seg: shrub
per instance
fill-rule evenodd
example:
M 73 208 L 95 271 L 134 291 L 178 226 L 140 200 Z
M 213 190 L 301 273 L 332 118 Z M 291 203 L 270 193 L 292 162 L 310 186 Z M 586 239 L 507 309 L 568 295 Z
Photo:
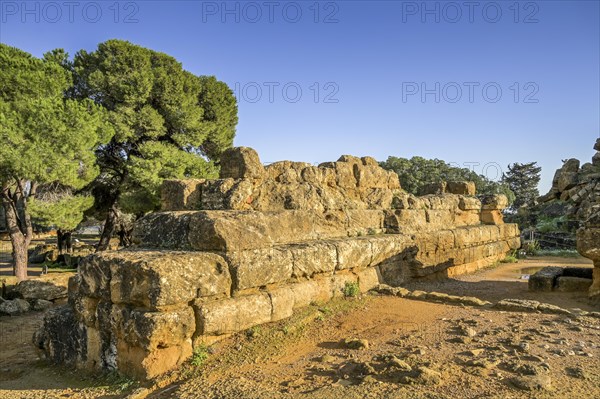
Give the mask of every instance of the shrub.
M 203 345 L 201 345 L 195 349 L 191 359 L 191 364 L 194 366 L 198 367 L 204 364 L 205 361 L 207 360 L 209 355 L 207 346 Z
M 359 283 L 357 282 L 346 282 L 343 291 L 344 296 L 347 297 L 357 297 L 360 292 Z
M 523 247 L 525 251 L 526 255 L 535 256 L 536 256 L 540 249 L 540 245 L 538 241 L 536 240 L 526 241 Z

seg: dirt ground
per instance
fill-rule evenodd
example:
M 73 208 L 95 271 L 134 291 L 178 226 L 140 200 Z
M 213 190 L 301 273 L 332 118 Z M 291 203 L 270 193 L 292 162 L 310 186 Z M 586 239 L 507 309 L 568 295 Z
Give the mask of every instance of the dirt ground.
M 592 317 L 521 313 L 417 301 L 396 297 L 366 296 L 312 306 L 279 323 L 256 327 L 197 353 L 195 357 L 200 366 L 191 364 L 154 382 L 154 386 L 144 385 L 114 376 L 93 376 L 49 366 L 39 359 L 30 343 L 32 331 L 39 325 L 42 315 L 38 313 L 19 317 L 0 317 L 0 398 L 205 398 L 209 399 L 268 398 L 574 398 L 600 398 L 600 319 Z M 414 283 L 408 288 L 475 296 L 489 300 L 508 298 L 527 298 L 555 304 L 568 309 L 598 310 L 587 303 L 585 294 L 565 293 L 529 293 L 523 275 L 539 267 L 550 265 L 592 266 L 587 260 L 580 258 L 532 258 L 513 264 L 506 264 L 455 279 Z

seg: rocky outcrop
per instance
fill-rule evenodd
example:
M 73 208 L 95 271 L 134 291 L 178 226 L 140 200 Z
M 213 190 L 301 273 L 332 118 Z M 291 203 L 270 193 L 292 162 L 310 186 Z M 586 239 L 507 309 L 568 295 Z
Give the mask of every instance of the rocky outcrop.
M 580 184 L 573 187 L 571 190 L 572 195 L 568 194 L 576 205 L 574 213 L 581 221 L 581 226 L 577 231 L 577 250 L 581 255 L 594 261 L 593 282 L 589 289 L 589 295 L 591 300 L 596 302 L 600 301 L 600 164 L 595 160 L 600 158 L 600 139 L 597 139 L 594 148 L 597 151 L 591 164 L 584 164 L 579 172 L 577 179 Z
M 193 348 L 258 324 L 281 320 L 303 306 L 343 296 L 348 287 L 358 287 L 363 293 L 383 283 L 399 286 L 412 279 L 445 277 L 473 271 L 497 261 L 520 245 L 518 226 L 503 223 L 500 212 L 507 202 L 503 196 L 476 199 L 473 184 L 459 182 L 445 185 L 455 192 L 417 197 L 402 192 L 397 174 L 383 170 L 371 157 L 342 156 L 338 161 L 318 165 L 285 161 L 263 167 L 254 151 L 248 148 L 234 148 L 226 152 L 221 161 L 221 177 L 215 180 L 165 181 L 163 188 L 163 211 L 148 215 L 139 221 L 134 231 L 135 248 L 93 255 L 83 260 L 77 276 L 70 280 L 68 307 L 50 313 L 35 340 L 39 348 L 53 361 L 89 368 L 115 368 L 139 378 L 151 378 L 175 367 L 192 355 Z M 56 330 L 66 327 L 74 333 L 64 340 Z
M 551 189 L 548 193 L 538 199 L 540 203 L 551 204 L 558 200 L 566 203 L 567 207 L 563 210 L 569 218 L 584 221 L 594 214 L 593 206 L 600 203 L 600 163 L 595 161 L 595 159 L 600 159 L 600 151 L 596 148 L 600 148 L 599 138 L 593 148 L 598 151 L 592 160 L 592 163 L 586 163 L 580 166 L 580 161 L 576 159 L 569 159 L 564 162 L 562 167 L 555 172 Z
M 553 203 L 557 200 L 566 201 L 566 215 L 578 221 L 580 226 L 577 232 L 577 250 L 581 255 L 594 261 L 593 282 L 589 289 L 589 296 L 594 301 L 600 300 L 600 138 L 595 141 L 594 150 L 598 151 L 593 157 L 591 163 L 586 163 L 579 167 L 580 163 L 576 158 L 565 161 L 562 167 L 556 171 L 551 190 L 538 200 L 543 203 Z M 569 286 L 573 286 L 575 282 L 570 282 Z M 578 284 L 579 288 L 585 284 Z M 563 285 L 568 284 L 564 281 Z

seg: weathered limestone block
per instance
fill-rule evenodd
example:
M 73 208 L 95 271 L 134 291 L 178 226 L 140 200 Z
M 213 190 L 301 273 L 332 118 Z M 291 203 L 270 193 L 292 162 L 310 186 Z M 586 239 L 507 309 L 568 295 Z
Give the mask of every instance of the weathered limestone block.
M 111 272 L 109 262 L 104 261 L 104 257 L 95 255 L 86 258 L 80 263 L 78 275 L 80 277 L 78 281 L 79 292 L 84 296 L 97 299 L 110 299 L 110 288 Z
M 288 247 L 292 257 L 293 266 L 292 271 L 292 277 L 301 278 L 310 278 L 316 274 L 332 274 L 336 268 L 337 264 L 337 252 L 335 244 L 328 242 L 317 241 L 306 244 L 291 245 Z
M 503 216 L 503 214 L 498 210 L 482 210 L 481 213 L 480 219 L 483 224 L 492 225 L 500 225 L 504 223 Z
M 472 196 L 476 195 L 476 188 L 474 182 L 466 181 L 449 181 L 447 183 L 446 190 L 448 193 Z
M 600 228 L 593 228 L 581 227 L 577 232 L 577 249 L 580 254 L 585 257 L 594 261 L 600 261 Z
M 379 165 L 378 161 L 374 158 L 369 156 L 365 156 L 360 158 L 362 165 L 369 166 L 373 166 L 378 167 Z
M 231 283 L 227 264 L 223 258 L 213 253 L 188 252 L 127 251 L 99 253 L 85 259 L 80 266 L 81 290 L 86 297 L 110 299 L 113 303 L 134 305 L 150 309 L 187 302 L 199 296 L 229 295 Z
M 392 190 L 385 188 L 368 188 L 361 191 L 361 200 L 366 203 L 368 209 L 390 209 L 394 200 L 395 195 L 397 190 Z
M 111 320 L 113 320 L 113 331 L 117 338 L 123 340 L 132 346 L 138 347 L 150 350 L 180 345 L 183 342 L 191 339 L 196 329 L 194 309 L 186 304 L 182 307 L 174 310 L 155 312 L 132 309 L 126 306 L 113 306 L 111 312 Z
M 88 327 L 92 327 L 96 325 L 96 311 L 100 298 L 91 298 L 83 295 L 82 291 L 80 289 L 81 275 L 79 274 L 69 279 L 68 300 L 68 304 L 74 309 L 76 318 Z
M 383 281 L 387 284 L 394 286 L 399 286 L 411 280 L 413 276 L 410 268 L 418 251 L 417 246 L 413 246 L 406 249 L 401 253 L 378 264 L 377 268 Z
M 272 307 L 271 321 L 278 321 L 292 316 L 293 315 L 295 300 L 295 294 L 291 285 L 285 285 L 269 291 L 269 295 Z
M 384 213 L 380 210 L 353 209 L 345 211 L 331 211 L 321 214 L 309 211 L 297 210 L 274 212 L 240 211 L 210 211 L 157 213 L 144 217 L 134 230 L 134 243 L 143 248 L 158 248 L 223 252 L 250 249 L 265 248 L 275 245 L 321 239 L 344 237 L 350 235 L 363 235 L 383 232 L 384 225 Z M 161 241 L 163 235 L 168 239 Z
M 392 171 L 388 171 L 388 188 L 391 190 L 400 190 L 401 188 L 401 184 L 399 178 L 399 177 L 396 173 Z
M 71 274 L 67 273 L 62 273 L 57 275 L 46 275 L 36 279 L 25 280 L 18 283 L 15 289 L 23 298 L 28 300 L 41 299 L 49 301 L 53 301 L 60 298 L 67 298 L 67 292 L 68 282 Z
M 81 365 L 85 360 L 87 353 L 86 327 L 76 319 L 73 309 L 69 305 L 65 305 L 49 310 L 45 316 L 42 327 L 34 334 L 33 340 L 34 344 L 45 356 L 51 363 L 77 367 Z
M 304 180 L 302 171 L 306 168 L 312 168 L 311 164 L 303 162 L 280 161 L 269 164 L 265 168 L 268 178 L 284 184 L 298 183 Z
M 272 321 L 276 321 L 292 316 L 294 309 L 301 308 L 307 306 L 314 302 L 321 303 L 329 300 L 333 297 L 333 292 L 331 278 L 320 278 L 282 286 L 269 290 L 269 295 L 271 299 L 272 309 Z
M 180 249 L 191 249 L 191 245 L 189 241 L 189 223 L 195 212 L 156 212 L 145 216 L 136 222 L 132 235 L 132 239 L 134 243 L 142 247 L 153 248 Z
M 336 269 L 341 270 L 357 268 L 366 268 L 371 264 L 373 255 L 371 239 L 367 237 L 359 237 L 350 239 L 333 241 L 336 247 L 337 253 L 337 264 Z
M 248 295 L 223 300 L 204 303 L 196 307 L 196 319 L 199 323 L 198 327 L 198 333 L 206 335 L 219 335 L 228 334 L 243 330 L 259 324 L 263 324 L 271 321 L 272 309 L 271 300 L 268 294 L 264 293 Z
M 359 188 L 388 188 L 389 182 L 389 176 L 388 172 L 377 165 L 378 166 L 366 166 L 362 164 L 356 163 L 353 167 L 354 174 Z
M 420 198 L 423 206 L 427 209 L 438 210 L 455 210 L 459 207 L 461 196 L 448 194 L 442 195 L 428 195 Z
M 557 178 L 557 187 L 560 193 L 573 187 L 577 184 L 578 180 L 578 173 L 580 164 L 579 160 L 573 158 L 567 160 L 559 171 Z
M 481 225 L 477 226 L 472 226 L 454 229 L 453 231 L 455 247 L 460 248 L 481 244 L 490 241 L 500 239 L 500 231 L 497 226 L 489 225 Z
M 482 205 L 481 201 L 477 198 L 476 197 L 460 196 L 459 199 L 459 203 L 458 205 L 460 210 L 467 211 L 478 211 L 481 209 Z
M 425 210 L 427 225 L 427 230 L 438 230 L 451 228 L 455 226 L 455 213 L 447 210 L 432 209 Z
M 500 211 L 505 209 L 508 205 L 508 200 L 506 196 L 502 194 L 496 194 L 492 195 L 486 195 L 480 198 L 482 205 L 482 210 L 496 210 Z
M 386 210 L 385 215 L 384 224 L 387 232 L 395 234 L 408 234 L 420 231 L 426 231 L 428 228 L 426 210 L 406 209 L 399 209 L 395 210 Z
M 519 237 L 520 235 L 519 228 L 518 230 L 518 225 L 514 223 L 509 223 L 507 224 L 502 224 L 497 226 L 497 227 L 499 231 L 499 238 L 503 238 L 506 239 L 510 238 Z
M 432 183 L 423 185 L 419 191 L 419 195 L 423 196 L 426 195 L 432 195 L 430 194 L 437 195 L 442 194 L 446 192 L 447 184 L 447 182 L 443 181 L 442 182 Z
M 384 212 L 380 210 L 354 209 L 345 211 L 346 223 L 346 228 L 350 235 L 361 235 L 378 233 L 384 230 Z
M 556 283 L 556 290 L 562 292 L 588 292 L 590 287 L 592 284 L 592 279 L 586 278 L 567 276 L 562 276 L 557 278 Z
M 331 168 L 323 168 L 315 166 L 307 166 L 301 170 L 300 174 L 303 181 L 310 184 L 317 186 L 327 187 L 331 188 L 335 186 L 336 180 L 335 170 Z
M 334 167 L 336 175 L 336 182 L 337 186 L 343 189 L 356 189 L 358 183 L 356 178 L 354 174 L 354 164 L 347 162 L 338 162 L 340 161 L 334 163 Z
M 142 380 L 146 380 L 154 378 L 162 374 L 179 366 L 193 354 L 192 341 L 188 340 L 182 342 L 178 345 L 164 348 L 159 348 L 150 350 L 143 348 L 132 346 L 127 342 L 120 340 L 116 344 L 117 358 L 117 369 L 124 371 L 129 375 Z
M 231 178 L 236 179 L 262 179 L 265 175 L 265 171 L 257 153 L 254 149 L 246 147 L 236 147 L 225 150 L 221 156 L 220 163 L 220 178 L 223 179 Z
M 333 292 L 332 281 L 330 277 L 324 277 L 291 285 L 290 287 L 294 295 L 294 309 L 302 308 L 309 305 L 313 302 L 326 302 L 332 298 Z
M 415 244 L 414 240 L 410 237 L 401 235 L 379 235 L 367 238 L 371 245 L 371 250 L 372 256 L 369 266 L 375 266 L 390 259 L 394 259 L 399 257 L 403 258 L 407 256 L 407 249 L 414 248 Z
M 267 213 L 251 211 L 245 212 L 219 211 L 207 211 L 194 214 L 190 221 L 189 245 L 195 250 L 235 251 L 268 247 L 272 245 L 307 240 L 315 238 L 313 215 L 307 211 L 287 211 Z
M 252 209 L 253 194 L 256 188 L 259 183 L 253 179 L 240 179 L 226 178 L 228 179 L 207 180 L 202 186 L 202 194 L 199 209 L 214 210 L 248 210 Z
M 285 281 L 292 277 L 293 267 L 293 261 L 292 254 L 289 246 L 278 246 L 270 248 L 227 252 L 226 256 L 230 266 L 232 274 L 234 288 L 237 290 L 242 290 L 264 286 Z
M 383 278 L 376 267 L 371 267 L 357 272 L 358 281 L 360 290 L 363 293 L 365 293 L 376 287 L 383 282 Z
M 471 226 L 479 225 L 481 223 L 480 218 L 480 211 L 476 210 L 463 211 L 457 210 L 454 215 L 454 224 L 456 227 Z
M 362 159 L 356 156 L 350 155 L 342 155 L 338 158 L 337 162 L 349 163 L 353 165 L 355 164 L 362 165 L 363 163 Z
M 203 179 L 191 179 L 187 180 L 164 180 L 160 189 L 161 195 L 161 210 L 168 211 L 194 210 L 199 209 L 200 205 L 202 189 L 201 190 L 202 184 L 207 180 Z

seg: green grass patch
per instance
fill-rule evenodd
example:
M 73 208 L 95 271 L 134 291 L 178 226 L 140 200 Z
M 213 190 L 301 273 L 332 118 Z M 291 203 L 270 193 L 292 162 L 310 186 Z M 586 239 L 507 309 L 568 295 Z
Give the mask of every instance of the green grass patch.
M 343 293 L 345 297 L 355 297 L 359 295 L 360 291 L 359 283 L 357 282 L 346 282 L 344 287 L 343 289 Z
M 194 351 L 190 362 L 192 366 L 197 367 L 199 367 L 203 365 L 208 360 L 209 356 L 208 347 L 205 345 L 199 345 Z
M 519 261 L 519 260 L 516 256 L 510 255 L 509 255 L 504 258 L 505 259 L 500 260 L 500 263 L 518 263 Z
M 575 250 L 559 249 L 541 249 L 536 252 L 535 256 L 549 256 L 553 257 L 572 258 L 577 258 L 582 256 Z

